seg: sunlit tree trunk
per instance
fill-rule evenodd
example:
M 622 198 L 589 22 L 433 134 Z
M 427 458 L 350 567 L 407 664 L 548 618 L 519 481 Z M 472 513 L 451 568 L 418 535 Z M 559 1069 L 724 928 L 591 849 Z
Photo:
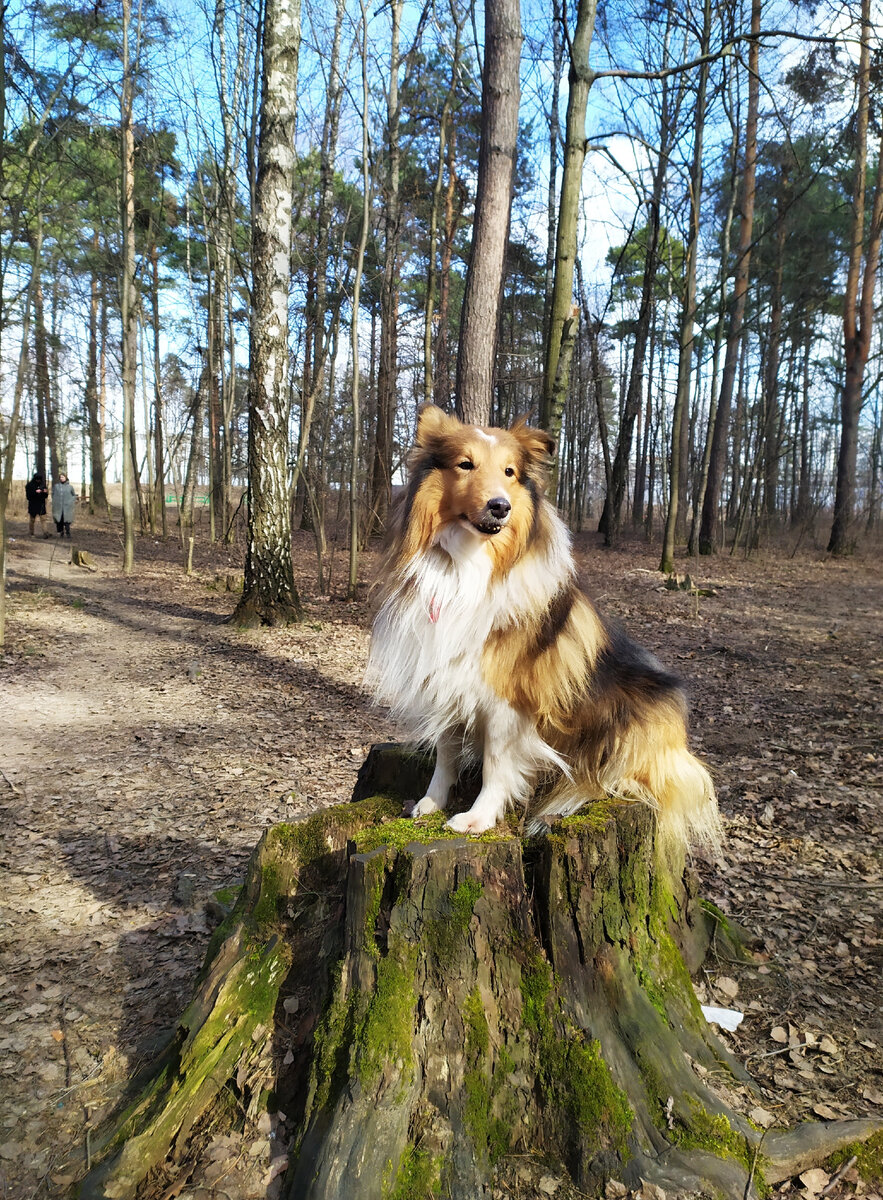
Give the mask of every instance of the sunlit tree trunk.
M 577 250 L 579 202 L 586 148 L 585 126 L 588 97 L 594 76 L 588 60 L 594 29 L 597 0 L 578 0 L 576 26 L 569 40 L 568 93 L 564 151 L 556 237 L 554 276 L 543 379 L 543 397 L 539 423 L 557 438 L 560 428 L 560 410 L 553 421 L 552 400 L 557 378 L 560 394 L 567 391 L 569 372 L 558 372 L 558 362 L 566 322 L 572 319 L 574 274 Z
M 393 0 L 389 7 L 392 20 L 389 85 L 387 95 L 385 163 L 383 191 L 384 226 L 384 244 L 380 307 L 380 349 L 377 386 L 377 412 L 371 484 L 370 532 L 378 533 L 385 530 L 391 496 L 394 423 L 398 372 L 399 270 L 401 222 L 400 171 L 400 122 L 401 108 L 399 95 L 400 41 L 403 0 Z
M 288 308 L 298 60 L 300 41 L 300 0 L 268 0 L 264 17 L 261 109 L 255 208 L 252 231 L 252 303 L 250 339 L 248 469 L 249 491 L 248 527 L 243 594 L 233 618 L 239 625 L 282 624 L 299 620 L 303 611 L 294 585 L 291 552 L 289 453 Z
M 520 93 L 519 67 L 522 38 L 519 0 L 485 0 L 485 50 L 482 89 L 482 114 L 475 216 L 463 304 L 456 381 L 456 409 L 460 418 L 470 423 L 488 424 L 492 408 L 495 356 L 499 327 L 505 254 L 507 246 L 517 140 Z
M 761 0 L 752 0 L 751 19 L 751 34 L 748 56 L 748 103 L 745 132 L 745 157 L 741 188 L 741 216 L 730 324 L 725 359 L 713 432 L 698 542 L 699 554 L 706 555 L 715 553 L 717 516 L 726 464 L 726 455 L 733 393 L 744 332 L 744 319 L 748 288 L 753 232 L 757 151 L 757 133 L 760 89 L 759 66 L 759 41 L 761 10 Z
M 843 314 L 845 374 L 840 403 L 841 426 L 833 520 L 828 546 L 829 554 L 842 555 L 853 551 L 853 542 L 850 531 L 854 502 L 859 420 L 863 404 L 863 386 L 874 318 L 874 294 L 883 228 L 883 135 L 879 144 L 870 226 L 865 246 L 865 212 L 870 96 L 870 39 L 872 31 L 870 0 L 862 0 L 860 53 L 858 77 L 858 104 L 855 122 L 855 156 L 851 240 Z
M 359 247 L 355 265 L 351 327 L 352 393 L 352 432 L 350 452 L 349 503 L 350 543 L 349 548 L 347 597 L 351 600 L 356 599 L 358 579 L 359 513 L 358 497 L 359 491 L 360 437 L 361 429 L 359 339 L 359 309 L 364 261 L 370 225 L 371 203 L 369 163 L 369 105 L 370 95 L 368 77 L 368 18 L 365 0 L 361 0 L 362 70 L 362 111 L 361 115 L 363 211 Z
M 164 423 L 161 374 L 160 342 L 159 282 L 158 251 L 154 240 L 152 247 L 153 301 L 153 362 L 154 384 L 154 462 L 155 496 L 154 509 L 160 517 L 160 528 L 163 539 L 167 537 L 168 532 L 165 499 L 165 466 Z
M 131 0 L 122 0 L 122 58 L 123 75 L 121 95 L 121 171 L 122 239 L 121 312 L 122 328 L 122 354 L 121 377 L 123 405 L 122 472 L 123 530 L 123 570 L 128 574 L 132 572 L 134 565 L 135 529 L 133 456 L 130 452 L 134 439 L 134 419 L 137 343 L 137 306 L 135 264 L 134 141 L 132 125 L 134 87 L 134 73 L 130 53 L 131 21 Z
M 100 286 L 97 265 L 93 265 L 90 280 L 90 292 L 88 326 L 87 364 L 85 387 L 85 400 L 88 425 L 88 436 L 91 486 L 90 491 L 90 512 L 107 512 L 108 505 L 106 491 L 103 432 L 103 427 L 100 417 L 98 383 L 99 347 Z M 96 228 L 92 238 L 92 252 L 97 261 L 99 245 L 99 234 Z
M 703 149 L 709 62 L 703 62 L 700 69 L 694 113 L 694 140 L 689 187 L 690 215 L 685 267 L 684 298 L 680 319 L 678 374 L 672 418 L 672 434 L 669 476 L 670 482 L 669 506 L 666 517 L 660 566 L 661 572 L 673 572 L 675 543 L 683 486 L 688 468 L 684 434 L 686 430 L 692 372 L 697 299 L 696 294 L 696 273 L 703 178 Z M 711 2 L 705 0 L 703 10 L 702 55 L 708 54 L 711 29 Z

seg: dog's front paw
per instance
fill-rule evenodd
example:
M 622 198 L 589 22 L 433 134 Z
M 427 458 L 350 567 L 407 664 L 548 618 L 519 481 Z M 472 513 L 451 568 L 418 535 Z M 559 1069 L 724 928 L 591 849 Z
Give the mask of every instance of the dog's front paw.
M 426 795 L 415 804 L 410 814 L 412 818 L 424 817 L 442 809 L 445 806 L 440 804 L 430 796 Z
M 474 808 L 454 816 L 446 823 L 446 827 L 458 832 L 478 835 L 493 829 L 499 818 L 498 813 Z

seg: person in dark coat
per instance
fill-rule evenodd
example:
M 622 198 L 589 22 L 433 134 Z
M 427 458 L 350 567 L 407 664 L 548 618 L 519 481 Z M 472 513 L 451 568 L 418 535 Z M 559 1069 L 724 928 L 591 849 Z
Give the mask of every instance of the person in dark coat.
M 60 471 L 52 493 L 52 513 L 59 536 L 63 537 L 66 535 L 70 540 L 71 534 L 70 529 L 74 514 L 74 509 L 76 501 L 76 493 L 65 472 Z
M 46 503 L 48 492 L 44 477 L 41 473 L 35 472 L 25 487 L 29 518 L 29 534 L 33 537 L 35 530 L 35 520 L 39 516 L 42 532 L 45 539 L 51 536 L 47 528 L 46 515 Z

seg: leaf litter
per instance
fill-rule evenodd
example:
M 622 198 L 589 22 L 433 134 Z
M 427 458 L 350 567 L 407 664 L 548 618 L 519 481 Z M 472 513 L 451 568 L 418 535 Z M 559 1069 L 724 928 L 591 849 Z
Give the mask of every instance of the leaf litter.
M 52 557 L 53 544 L 29 540 L 12 520 L 7 645 L 0 659 L 5 732 L 0 751 L 5 906 L 0 954 L 0 1185 L 7 1200 L 58 1195 L 81 1171 L 87 1132 L 117 1100 L 129 1075 L 160 1048 L 187 1001 L 212 928 L 223 910 L 215 896 L 238 885 L 253 845 L 267 826 L 347 799 L 367 746 L 396 732 L 360 687 L 372 610 L 366 599 L 351 605 L 314 594 L 311 541 L 296 534 L 295 563 L 308 619 L 296 628 L 242 634 L 225 623 L 236 601 L 222 582 L 239 567 L 235 551 L 197 542 L 195 574 L 184 576 L 178 544 L 140 538 L 135 576 L 119 572 L 117 538 L 106 524 L 82 522 L 78 531 L 98 570 L 87 574 Z M 633 636 L 685 675 L 691 698 L 693 742 L 715 771 L 728 837 L 722 863 L 698 862 L 704 894 L 761 941 L 748 961 L 710 960 L 696 983 L 700 1001 L 746 1013 L 737 1029 L 720 1035 L 757 1081 L 759 1091 L 728 1087 L 728 1098 L 764 1129 L 806 1120 L 883 1114 L 883 953 L 883 890 L 880 722 L 880 570 L 872 556 L 834 563 L 818 556 L 703 559 L 690 570 L 702 598 L 660 585 L 653 549 L 641 544 L 603 552 L 592 536 L 577 537 L 579 565 L 590 589 Z M 162 1184 L 168 1196 L 273 1197 L 279 1193 L 287 1134 L 285 1114 L 265 1115 L 211 1141 L 210 1153 Z M 876 1190 L 851 1167 L 836 1175 L 817 1167 L 775 1189 L 778 1195 L 874 1196 Z M 576 1193 L 544 1168 L 534 1181 L 527 1165 L 499 1179 L 499 1196 Z M 650 1184 L 625 1195 L 658 1197 Z

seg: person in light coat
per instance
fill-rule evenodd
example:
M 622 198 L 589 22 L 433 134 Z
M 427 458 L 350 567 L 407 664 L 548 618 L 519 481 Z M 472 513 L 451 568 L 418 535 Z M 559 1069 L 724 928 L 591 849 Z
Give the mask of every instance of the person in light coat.
M 71 537 L 71 523 L 73 519 L 76 500 L 76 493 L 65 472 L 60 471 L 52 493 L 52 511 L 59 537 Z

